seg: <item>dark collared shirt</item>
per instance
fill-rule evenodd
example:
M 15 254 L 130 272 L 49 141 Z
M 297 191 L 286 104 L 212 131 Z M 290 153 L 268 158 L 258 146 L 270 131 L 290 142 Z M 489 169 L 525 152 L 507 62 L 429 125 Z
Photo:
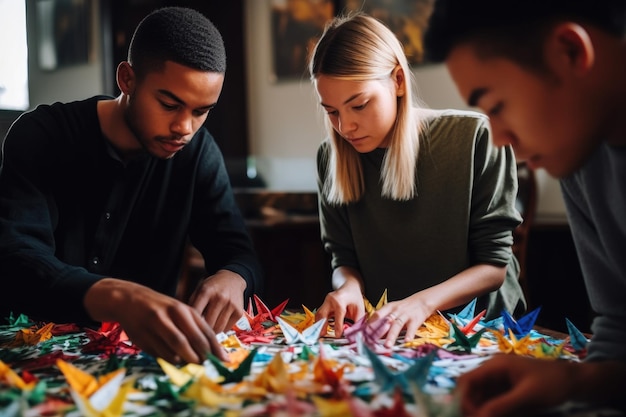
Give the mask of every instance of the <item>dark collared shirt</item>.
M 118 158 L 101 131 L 96 109 L 97 101 L 106 97 L 95 98 L 64 104 L 43 105 L 22 115 L 11 128 L 5 140 L 0 185 L 0 310 L 26 314 L 54 321 L 79 321 L 88 319 L 83 303 L 84 294 L 96 281 L 107 276 L 133 281 L 170 295 L 175 295 L 185 245 L 188 237 L 204 256 L 208 274 L 226 268 L 241 275 L 247 282 L 246 299 L 260 289 L 261 270 L 235 200 L 220 150 L 209 132 L 203 126 L 186 147 L 169 160 L 162 160 L 145 154 L 125 164 Z

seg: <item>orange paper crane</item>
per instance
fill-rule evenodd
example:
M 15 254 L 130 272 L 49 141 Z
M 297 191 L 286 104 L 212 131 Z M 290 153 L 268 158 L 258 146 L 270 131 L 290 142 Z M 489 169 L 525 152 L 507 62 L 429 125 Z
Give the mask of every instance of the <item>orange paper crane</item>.
M 51 322 L 36 330 L 31 329 L 33 328 L 19 330 L 16 334 L 15 339 L 11 346 L 32 345 L 36 345 L 44 341 L 49 340 L 52 336 L 52 330 L 55 324 Z
M 22 390 L 32 389 L 36 384 L 36 380 L 34 380 L 27 382 L 14 371 L 6 364 L 0 360 L 0 380 L 6 381 L 9 386 L 18 388 Z
M 70 387 L 70 393 L 80 411 L 82 416 L 89 417 L 118 417 L 123 414 L 126 397 L 131 387 L 130 383 L 122 385 L 125 375 L 126 370 L 122 368 L 104 375 L 97 378 L 89 374 L 62 360 L 58 360 L 57 365 L 64 375 Z

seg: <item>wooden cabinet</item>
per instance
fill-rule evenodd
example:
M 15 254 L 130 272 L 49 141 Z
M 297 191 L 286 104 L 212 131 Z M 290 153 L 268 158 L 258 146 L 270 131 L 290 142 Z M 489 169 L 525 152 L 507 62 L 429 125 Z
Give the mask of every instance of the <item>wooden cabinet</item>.
M 312 310 L 319 307 L 322 303 L 327 293 L 331 291 L 331 281 L 330 258 L 324 251 L 321 243 L 319 223 L 317 215 L 287 217 L 277 221 L 269 219 L 248 220 L 248 227 L 265 274 L 265 288 L 262 297 L 267 306 L 271 308 L 289 298 L 288 308 L 301 309 L 303 305 Z
M 260 261 L 264 275 L 264 289 L 259 295 L 270 309 L 289 298 L 288 308 L 301 309 L 303 305 L 312 310 L 318 308 L 322 303 L 327 293 L 331 291 L 331 280 L 330 257 L 325 252 L 322 247 L 317 209 L 316 193 L 283 193 L 260 189 L 254 190 L 235 191 L 235 195 L 241 210 L 244 214 L 249 232 Z M 203 261 L 200 254 L 191 246 L 178 290 L 178 298 L 185 300 L 189 297 L 199 279 L 205 276 Z

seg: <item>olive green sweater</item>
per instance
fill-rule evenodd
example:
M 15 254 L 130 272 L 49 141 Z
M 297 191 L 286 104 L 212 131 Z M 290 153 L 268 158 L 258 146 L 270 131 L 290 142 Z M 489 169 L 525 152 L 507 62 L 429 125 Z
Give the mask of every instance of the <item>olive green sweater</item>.
M 525 304 L 518 280 L 519 266 L 511 250 L 513 229 L 521 222 L 521 216 L 515 208 L 517 185 L 516 161 L 510 147 L 496 148 L 490 141 L 487 118 L 479 113 L 453 110 L 427 110 L 426 125 L 421 134 L 417 171 L 417 196 L 409 201 L 395 201 L 381 196 L 380 172 L 385 149 L 378 149 L 361 155 L 366 192 L 358 202 L 346 205 L 331 205 L 321 193 L 328 166 L 330 147 L 328 140 L 320 146 L 317 157 L 321 234 L 324 247 L 332 256 L 332 267 L 349 266 L 359 270 L 364 280 L 366 297 L 375 304 L 387 288 L 389 300 L 397 300 L 442 282 L 473 265 L 483 263 L 508 266 L 506 280 L 499 290 L 479 298 L 476 313 L 487 307 L 487 319 L 498 317 L 504 308 L 513 314 L 523 312 Z

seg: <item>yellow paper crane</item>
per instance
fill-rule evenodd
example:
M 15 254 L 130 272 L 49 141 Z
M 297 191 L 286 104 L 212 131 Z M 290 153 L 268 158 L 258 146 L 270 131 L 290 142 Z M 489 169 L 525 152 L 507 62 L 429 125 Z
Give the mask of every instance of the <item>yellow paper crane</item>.
M 35 380 L 28 383 L 24 381 L 21 377 L 6 364 L 0 360 L 0 380 L 6 381 L 9 386 L 18 388 L 22 390 L 32 389 L 36 384 Z
M 122 385 L 126 371 L 124 367 L 97 378 L 64 361 L 59 359 L 57 365 L 65 377 L 70 387 L 70 393 L 82 415 L 86 417 L 118 417 L 123 414 L 126 397 L 132 385 L 131 381 Z
M 375 311 L 380 309 L 381 307 L 387 303 L 387 289 L 385 289 L 378 302 L 375 308 L 366 297 L 363 297 L 364 302 L 365 306 L 365 310 L 368 317 L 371 317 L 374 313 Z

